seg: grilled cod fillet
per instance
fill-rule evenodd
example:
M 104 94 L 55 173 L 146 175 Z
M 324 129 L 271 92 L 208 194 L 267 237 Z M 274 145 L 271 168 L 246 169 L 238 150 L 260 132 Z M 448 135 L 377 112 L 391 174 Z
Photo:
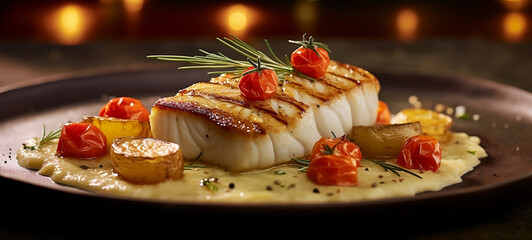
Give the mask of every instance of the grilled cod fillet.
M 378 109 L 378 94 L 380 87 L 378 80 L 366 70 L 347 64 L 331 61 L 326 74 L 322 80 L 314 82 L 295 76 L 286 77 L 284 83 L 270 99 L 265 101 L 249 101 L 242 97 L 238 85 L 238 79 L 231 75 L 222 75 L 207 82 L 200 82 L 182 90 L 176 96 L 161 98 L 156 101 L 151 111 L 150 121 L 154 137 L 179 144 L 182 149 L 184 158 L 194 160 L 201 154 L 200 160 L 233 171 L 244 171 L 265 168 L 290 161 L 293 157 L 303 157 L 309 154 L 315 142 L 322 137 L 338 137 L 350 132 L 354 125 L 371 125 L 375 123 Z

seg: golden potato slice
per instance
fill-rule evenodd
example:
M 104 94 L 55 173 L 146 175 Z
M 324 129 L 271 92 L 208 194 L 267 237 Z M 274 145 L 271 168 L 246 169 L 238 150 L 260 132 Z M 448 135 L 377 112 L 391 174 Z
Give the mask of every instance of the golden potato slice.
M 364 158 L 394 158 L 398 156 L 406 140 L 411 137 L 422 133 L 422 128 L 419 122 L 415 122 L 413 123 L 367 126 L 354 126 L 349 137 L 360 149 Z
M 392 118 L 392 123 L 401 123 L 416 122 L 420 122 L 422 129 L 423 134 L 435 137 L 438 141 L 442 142 L 447 140 L 449 135 L 448 133 L 451 127 L 452 123 L 452 118 L 444 114 L 427 109 L 417 108 L 412 108 L 408 109 L 404 109 L 402 110 Z
M 82 122 L 89 123 L 97 127 L 106 135 L 107 139 L 107 145 L 109 149 L 112 144 L 114 139 L 121 137 L 135 136 L 148 137 L 152 137 L 150 123 L 146 121 L 131 120 L 114 118 L 110 117 L 89 116 L 85 116 Z
M 180 179 L 183 175 L 183 161 L 182 152 L 179 145 L 174 143 L 152 138 L 138 137 L 122 137 L 114 140 L 111 149 L 111 162 L 114 170 L 118 175 L 131 182 L 139 184 L 153 184 L 162 182 L 170 179 L 175 180 Z

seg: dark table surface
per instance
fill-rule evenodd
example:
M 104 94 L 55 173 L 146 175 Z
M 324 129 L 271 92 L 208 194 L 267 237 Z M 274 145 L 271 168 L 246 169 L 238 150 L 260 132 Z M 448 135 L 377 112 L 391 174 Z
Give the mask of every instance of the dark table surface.
M 511 44 L 480 39 L 428 39 L 407 43 L 376 39 L 321 39 L 333 49 L 332 59 L 353 64 L 371 71 L 413 72 L 474 77 L 502 83 L 532 92 L 532 42 L 516 43 Z M 150 54 L 178 54 L 195 55 L 199 48 L 214 51 L 221 48 L 216 42 L 206 39 L 196 39 L 180 40 L 169 41 L 102 41 L 73 46 L 63 46 L 39 43 L 0 42 L 0 89 L 18 85 L 30 84 L 37 79 L 53 79 L 79 74 L 89 74 L 97 72 L 174 67 L 175 63 L 161 62 L 145 58 Z M 129 219 L 128 227 L 130 232 L 140 231 L 137 226 L 148 226 L 157 230 L 158 217 L 145 212 L 141 214 L 127 213 L 114 210 L 97 201 L 86 200 L 83 205 L 74 205 L 69 209 L 48 209 L 64 206 L 56 201 L 80 200 L 76 197 L 30 186 L 0 177 L 0 188 L 4 190 L 0 198 L 2 213 L 0 217 L 0 239 L 30 239 L 43 238 L 50 239 L 93 238 L 103 230 L 118 233 L 125 230 L 117 228 L 118 219 L 139 217 L 138 221 Z M 420 218 L 396 216 L 392 211 L 388 217 L 371 217 L 371 223 L 360 223 L 343 230 L 335 230 L 335 233 L 364 231 L 369 229 L 377 231 L 380 236 L 387 235 L 412 239 L 532 239 L 532 190 L 523 186 L 522 191 L 509 193 L 507 201 L 497 205 L 464 212 L 446 213 L 420 213 Z M 267 229 L 312 232 L 308 227 L 312 220 L 306 219 L 304 227 L 295 222 L 280 219 L 262 226 L 254 225 L 263 234 Z M 175 226 L 165 229 L 179 232 L 212 228 L 221 225 L 207 219 L 197 222 L 188 222 L 187 229 Z M 61 219 L 53 218 L 53 211 L 69 211 L 74 215 L 85 214 L 95 220 L 83 221 L 73 218 Z M 278 52 L 290 52 L 294 45 L 285 44 L 285 40 L 271 39 L 271 43 Z M 106 211 L 112 218 L 96 218 L 99 211 Z M 231 229 L 220 229 L 232 233 L 239 227 L 236 223 Z M 34 208 L 19 209 L 29 204 Z M 42 204 L 50 205 L 44 212 Z M 262 40 L 257 40 L 256 45 L 262 44 Z M 350 220 L 342 221 L 347 226 Z M 489 199 L 480 199 L 477 201 L 489 201 Z M 61 232 L 67 227 L 71 230 Z

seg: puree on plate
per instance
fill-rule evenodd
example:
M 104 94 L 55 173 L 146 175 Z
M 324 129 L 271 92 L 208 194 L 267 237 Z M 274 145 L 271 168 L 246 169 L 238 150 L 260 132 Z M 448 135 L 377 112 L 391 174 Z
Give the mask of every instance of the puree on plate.
M 36 150 L 21 148 L 16 155 L 20 166 L 27 168 L 34 169 L 40 174 L 50 177 L 54 182 L 90 191 L 99 194 L 106 194 L 159 200 L 205 202 L 251 202 L 286 203 L 351 202 L 413 195 L 427 191 L 437 191 L 447 186 L 461 182 L 461 177 L 480 163 L 479 159 L 488 156 L 481 146 L 479 138 L 462 133 L 451 132 L 449 141 L 441 143 L 442 149 L 441 165 L 438 172 L 411 170 L 423 178 L 421 179 L 403 172 L 398 176 L 367 160 L 362 160 L 358 170 L 358 185 L 346 187 L 318 185 L 308 180 L 306 174 L 290 164 L 276 166 L 263 170 L 237 173 L 210 166 L 193 167 L 197 163 L 186 162 L 182 178 L 178 180 L 169 180 L 156 184 L 136 184 L 126 181 L 113 171 L 109 154 L 101 159 L 89 160 L 56 157 L 57 140 L 48 141 Z M 391 159 L 388 163 L 395 164 Z

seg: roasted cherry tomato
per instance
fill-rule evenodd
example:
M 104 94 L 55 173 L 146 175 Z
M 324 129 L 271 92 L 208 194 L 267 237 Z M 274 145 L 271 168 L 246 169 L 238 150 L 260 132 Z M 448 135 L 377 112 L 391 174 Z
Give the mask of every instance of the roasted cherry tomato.
M 342 156 L 346 156 L 355 157 L 357 164 L 358 164 L 362 158 L 361 152 L 358 146 L 354 143 L 348 140 L 344 136 L 339 138 L 334 138 L 324 137 L 318 140 L 313 147 L 313 148 L 309 157 L 311 160 L 318 157 L 320 155 L 326 154 L 330 154 Z M 330 149 L 333 152 L 329 152 Z
M 347 140 L 345 136 L 338 138 L 330 138 L 326 137 L 322 138 L 316 142 L 309 157 L 310 159 L 310 163 L 306 172 L 309 179 L 317 184 L 326 185 L 352 186 L 357 184 L 358 178 L 357 168 L 362 157 L 361 151 L 357 145 Z
M 316 79 L 321 79 L 325 74 L 330 62 L 330 58 L 328 52 L 330 52 L 325 44 L 321 43 L 315 42 L 311 35 L 308 39 L 303 34 L 303 41 L 289 41 L 292 43 L 301 44 L 301 47 L 295 50 L 291 55 L 291 65 L 298 71 L 306 75 Z
M 308 178 L 313 182 L 322 185 L 327 185 L 350 186 L 356 185 L 358 181 L 357 162 L 354 157 L 344 155 L 326 154 L 322 154 L 311 160 L 306 172 Z
M 56 155 L 62 157 L 68 157 L 84 159 L 92 159 L 100 157 L 107 153 L 107 140 L 105 135 L 96 127 L 91 124 L 85 123 L 71 123 L 65 125 L 62 130 L 58 143 Z
M 99 113 L 99 116 L 104 117 L 112 117 L 122 119 L 127 119 L 143 121 L 149 121 L 149 117 L 150 113 L 138 99 L 127 97 L 119 97 L 112 99 L 106 104 L 102 107 Z
M 391 115 L 388 107 L 386 103 L 382 101 L 379 101 L 378 108 L 378 112 L 377 117 L 376 124 L 380 125 L 384 125 L 392 123 L 391 122 Z
M 406 140 L 406 141 L 398 157 L 397 162 L 402 167 L 409 169 L 430 170 L 436 173 L 439 169 L 441 161 L 442 150 L 440 144 L 434 137 L 422 135 L 416 135 Z
M 261 66 L 259 58 L 256 64 L 249 59 L 253 66 L 247 68 L 243 73 L 238 86 L 240 90 L 243 97 L 249 100 L 258 101 L 263 101 L 269 99 L 276 92 L 278 84 L 278 78 L 274 70 Z

